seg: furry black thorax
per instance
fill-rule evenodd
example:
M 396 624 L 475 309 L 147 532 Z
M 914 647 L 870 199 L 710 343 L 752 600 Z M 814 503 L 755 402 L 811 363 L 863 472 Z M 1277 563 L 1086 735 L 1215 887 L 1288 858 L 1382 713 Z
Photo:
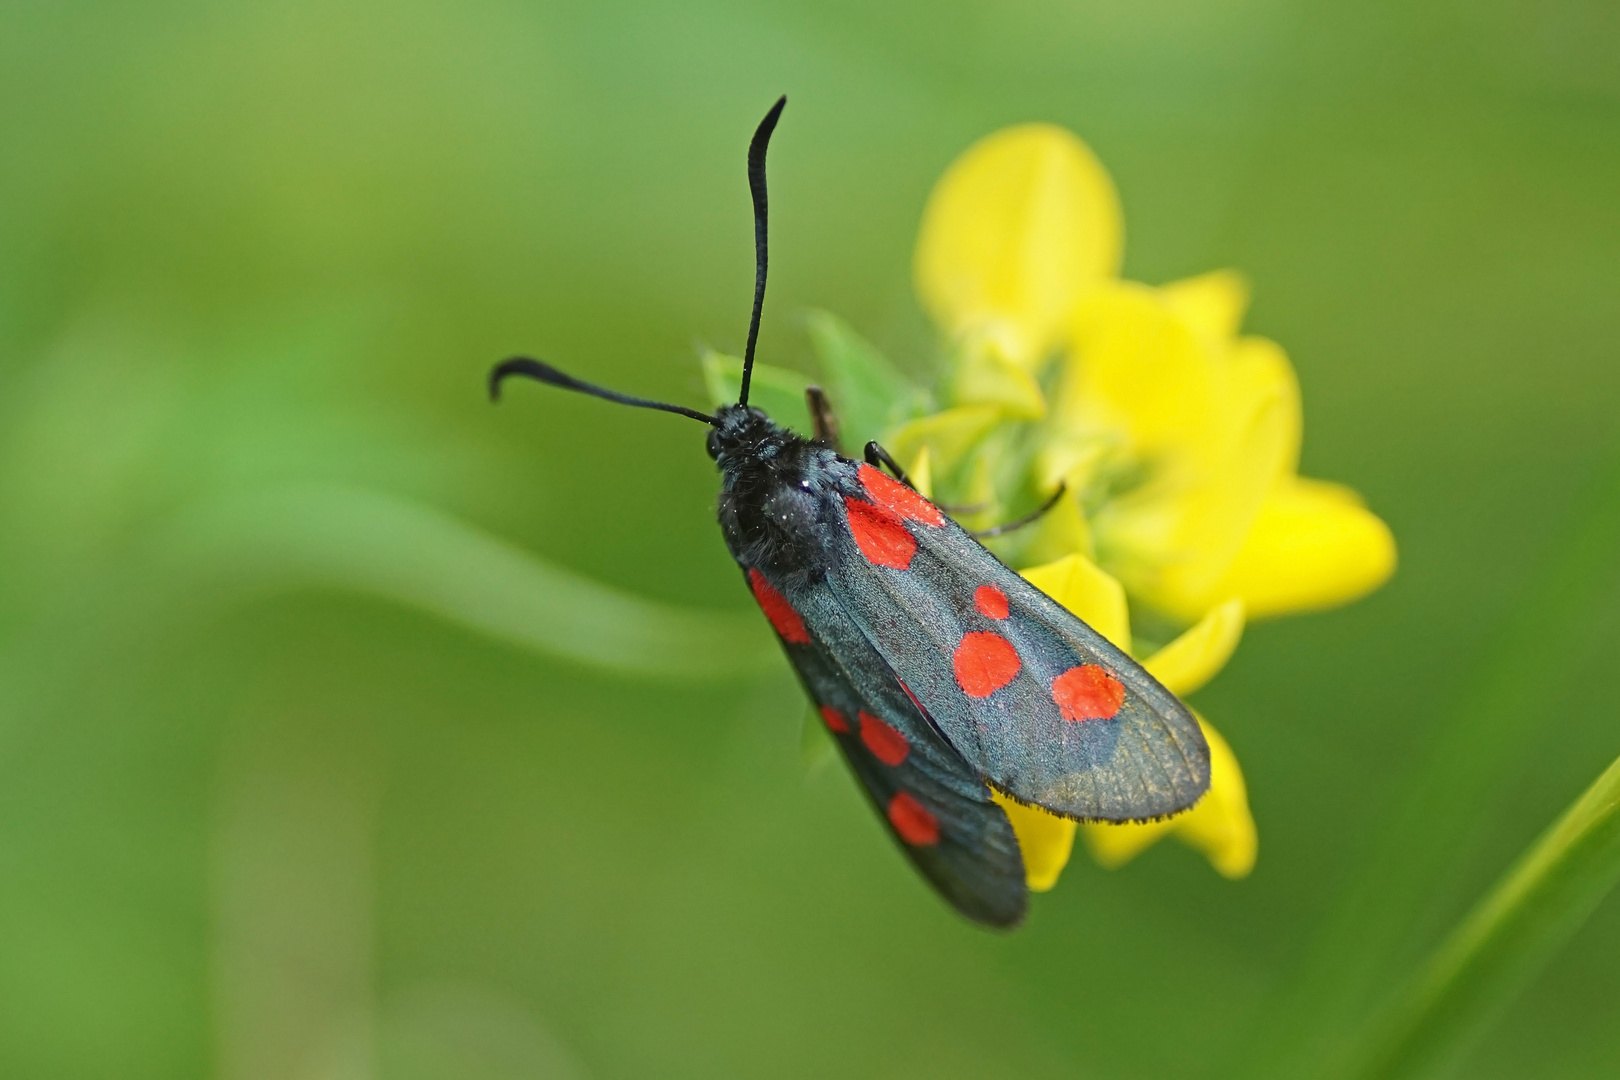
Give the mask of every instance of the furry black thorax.
M 749 406 L 729 405 L 717 412 L 718 423 L 709 434 L 708 451 L 723 475 L 717 516 L 729 551 L 742 566 L 759 569 L 782 589 L 794 592 L 820 577 L 830 557 L 824 538 L 829 527 L 836 527 L 843 494 L 855 483 L 856 466 L 823 443 L 802 438 L 774 423 L 763 411 Z

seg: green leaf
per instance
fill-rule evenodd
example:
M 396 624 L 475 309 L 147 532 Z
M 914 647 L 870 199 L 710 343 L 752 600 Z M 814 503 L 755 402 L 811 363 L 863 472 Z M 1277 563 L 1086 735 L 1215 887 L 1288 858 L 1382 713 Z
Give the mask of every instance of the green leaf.
M 804 392 L 811 383 L 808 377 L 796 371 L 755 362 L 750 385 L 750 404 L 761 409 L 781 426 L 803 433 L 809 432 L 808 411 Z M 742 362 L 739 358 L 707 349 L 701 358 L 706 387 L 712 402 L 716 407 L 736 402 L 740 394 Z
M 172 600 L 183 594 L 207 607 L 295 589 L 330 588 L 366 594 L 411 607 L 529 650 L 619 673 L 688 680 L 745 678 L 776 663 L 777 650 L 754 616 L 678 608 L 641 598 L 549 563 L 430 507 L 374 490 L 313 484 L 209 501 L 182 515 L 153 545 L 163 572 L 153 579 Z
M 1620 762 L 1618 758 L 1529 850 L 1443 942 L 1419 972 L 1375 1039 L 1359 1076 L 1379 1080 L 1435 1075 L 1456 1059 L 1544 965 L 1567 943 L 1620 878 Z
M 891 430 L 925 412 L 928 396 L 840 318 L 825 311 L 813 311 L 808 318 L 808 330 L 824 376 L 824 386 L 839 421 L 841 441 L 847 452 L 864 446 L 868 440 L 882 440 Z

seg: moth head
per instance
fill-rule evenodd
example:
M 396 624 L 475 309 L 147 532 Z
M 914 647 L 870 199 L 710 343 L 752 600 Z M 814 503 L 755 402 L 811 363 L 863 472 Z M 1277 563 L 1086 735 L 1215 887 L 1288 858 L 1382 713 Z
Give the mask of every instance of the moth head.
M 736 403 L 722 407 L 716 414 L 716 423 L 709 433 L 706 447 L 711 458 L 724 465 L 724 458 L 757 454 L 760 447 L 780 430 L 761 409 Z

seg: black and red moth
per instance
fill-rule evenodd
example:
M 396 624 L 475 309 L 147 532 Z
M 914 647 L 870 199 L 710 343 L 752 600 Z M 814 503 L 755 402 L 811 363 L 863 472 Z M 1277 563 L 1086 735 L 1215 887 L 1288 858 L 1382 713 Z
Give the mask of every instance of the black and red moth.
M 545 363 L 522 356 L 505 361 L 490 373 L 492 398 L 506 377 L 522 376 L 623 404 L 678 413 L 711 425 L 706 447 L 723 475 L 718 515 L 725 542 L 818 711 L 883 821 L 919 871 L 963 916 L 998 928 L 1018 925 L 1026 909 L 1025 870 L 1014 831 L 991 791 L 1071 819 L 1114 822 L 1160 818 L 1189 808 L 1209 787 L 1209 750 L 1189 710 L 1125 653 L 1015 573 L 909 484 L 880 446 L 868 443 L 865 463 L 839 456 L 824 409 L 812 393 L 815 439 L 805 439 L 779 426 L 747 401 L 767 274 L 765 153 L 786 98 L 765 115 L 748 148 L 748 173 L 755 214 L 756 284 L 738 402 L 712 414 L 629 396 L 574 379 Z M 886 461 L 899 480 L 878 468 Z

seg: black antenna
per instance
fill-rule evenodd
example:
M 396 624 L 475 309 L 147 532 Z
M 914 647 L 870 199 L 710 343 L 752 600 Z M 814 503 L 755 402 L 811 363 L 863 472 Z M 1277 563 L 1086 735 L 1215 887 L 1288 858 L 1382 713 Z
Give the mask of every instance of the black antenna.
M 765 164 L 769 142 L 786 102 L 785 94 L 770 109 L 760 123 L 751 140 L 748 152 L 748 177 L 754 212 L 756 259 L 756 279 L 752 311 L 743 365 L 739 405 L 747 406 L 751 375 L 765 292 L 768 260 L 767 226 L 768 210 Z
M 576 379 L 541 361 L 525 357 L 514 357 L 499 364 L 491 372 L 489 378 L 489 393 L 493 401 L 499 401 L 501 383 L 508 377 L 519 376 L 562 388 L 587 394 L 620 404 L 675 413 L 711 425 L 719 425 L 715 417 L 678 405 L 654 401 L 623 394 Z

